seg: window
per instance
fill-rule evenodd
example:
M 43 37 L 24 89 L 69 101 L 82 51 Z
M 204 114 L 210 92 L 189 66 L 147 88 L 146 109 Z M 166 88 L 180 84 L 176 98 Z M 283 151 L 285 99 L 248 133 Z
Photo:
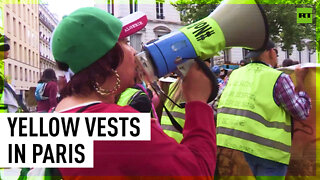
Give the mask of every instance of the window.
M 31 62 L 31 50 L 29 48 L 28 55 L 28 63 L 30 66 Z
M 8 72 L 9 78 L 12 78 L 12 66 L 9 62 L 8 67 Z
M 129 0 L 129 4 L 130 14 L 134 12 L 137 12 L 138 10 L 138 0 Z
M 36 67 L 38 67 L 38 54 L 36 54 Z
M 15 42 L 14 41 L 13 52 L 13 59 L 17 59 L 18 53 L 17 54 L 18 50 L 17 47 L 17 43 Z
M 21 41 L 22 39 L 22 29 L 21 22 L 19 22 L 18 36 Z
M 24 40 L 26 43 L 27 35 L 26 30 L 26 26 L 24 26 L 24 30 L 23 37 L 24 35 Z
M 14 16 L 13 19 L 13 35 L 16 36 L 17 36 L 16 22 L 16 18 Z
M 6 15 L 6 23 L 7 23 L 4 27 L 8 28 L 7 29 L 7 31 L 10 35 L 11 31 L 11 25 L 10 20 L 11 22 L 10 15 L 8 12 Z
M 34 17 L 34 14 L 32 12 L 31 17 L 31 23 L 30 21 L 31 25 L 31 28 L 34 28 L 34 19 L 33 21 Z
M 22 7 L 23 13 L 23 18 L 25 22 L 26 19 L 26 7 L 24 3 L 23 5 L 23 9 Z
M 14 67 L 14 79 L 17 80 L 18 80 L 18 69 L 16 65 Z
M 20 81 L 23 81 L 23 71 L 21 66 L 20 69 Z
M 35 54 L 36 53 L 32 52 L 32 65 L 35 66 Z
M 156 18 L 159 19 L 164 19 L 163 10 L 163 3 L 157 2 L 156 3 Z
M 36 80 L 35 75 L 35 71 L 33 71 L 33 77 L 32 78 L 33 82 L 35 82 L 35 78 Z
M 24 59 L 21 61 L 26 63 L 27 61 L 27 50 L 25 46 L 24 49 Z
M 21 7 L 22 9 L 21 4 L 18 4 L 18 9 L 19 7 L 18 13 L 19 17 L 21 17 L 22 11 Z
M 23 69 L 25 70 L 25 81 L 28 82 L 28 76 L 27 69 Z
M 20 43 L 19 48 L 19 60 L 22 61 L 23 57 L 22 46 Z
M 35 29 L 38 29 L 38 23 L 35 23 Z M 35 22 L 38 22 L 38 19 L 35 15 Z
M 163 26 L 162 25 L 155 27 L 153 30 L 155 34 L 155 36 L 159 38 L 160 37 L 164 35 L 169 34 L 171 32 L 171 28 L 170 30 L 167 26 Z
M 27 22 L 30 26 L 30 11 L 31 10 L 27 9 Z
M 107 0 L 107 12 L 112 13 L 110 14 L 114 15 L 114 0 Z

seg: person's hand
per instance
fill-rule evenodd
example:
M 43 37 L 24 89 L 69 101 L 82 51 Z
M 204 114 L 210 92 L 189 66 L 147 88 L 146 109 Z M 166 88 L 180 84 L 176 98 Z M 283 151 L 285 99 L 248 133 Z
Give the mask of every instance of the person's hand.
M 302 68 L 299 66 L 298 65 L 295 69 L 294 73 L 295 71 L 295 73 L 297 84 L 295 89 L 297 92 L 305 90 L 304 89 L 304 80 L 308 72 L 308 68 Z
M 209 79 L 203 72 L 199 67 L 197 63 L 194 63 L 183 80 L 183 92 L 186 102 L 195 101 L 201 101 L 205 103 L 207 103 L 207 101 L 211 93 L 211 82 Z

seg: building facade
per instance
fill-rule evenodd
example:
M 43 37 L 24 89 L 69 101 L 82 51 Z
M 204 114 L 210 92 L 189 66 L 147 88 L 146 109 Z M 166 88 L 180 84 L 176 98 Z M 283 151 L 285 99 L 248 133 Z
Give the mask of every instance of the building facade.
M 52 34 L 54 30 L 58 23 L 57 17 L 49 11 L 46 4 L 39 4 L 39 41 L 40 39 L 39 46 L 40 61 L 40 65 L 39 69 L 41 75 L 43 71 L 48 68 L 55 69 L 56 71 L 56 64 L 53 57 L 50 45 Z
M 143 12 L 147 15 L 148 23 L 146 27 L 140 31 L 130 37 L 130 45 L 134 47 L 138 52 L 141 51 L 142 45 L 152 40 L 159 38 L 159 37 L 174 31 L 176 31 L 184 25 L 180 20 L 180 16 L 178 11 L 170 4 L 170 0 L 166 0 L 161 3 L 154 0 L 95 0 L 95 6 L 108 12 L 119 18 L 124 17 L 134 12 L 139 11 Z
M 24 97 L 25 92 L 29 90 L 31 87 L 35 87 L 40 76 L 39 66 L 40 68 L 39 45 L 39 12 L 38 5 L 35 3 L 29 4 L 4 4 L 3 8 L 4 34 L 9 38 L 8 42 L 11 48 L 10 51 L 9 58 L 5 60 L 5 64 L 4 71 L 7 78 L 15 88 L 16 93 Z
M 123 17 L 136 11 L 140 11 L 146 13 L 148 20 L 148 24 L 144 29 L 130 37 L 130 43 L 137 51 L 141 50 L 142 45 L 161 36 L 177 30 L 185 24 L 180 21 L 180 15 L 178 11 L 170 4 L 171 0 L 165 0 L 161 3 L 155 0 L 95 0 L 95 6 L 104 10 L 114 15 L 119 18 Z M 248 52 L 248 51 L 242 48 L 238 47 L 230 48 L 220 52 L 214 59 L 215 64 L 220 64 L 229 63 L 236 64 L 243 60 Z M 278 62 L 280 66 L 285 58 L 290 58 L 301 63 L 313 62 L 314 64 L 316 61 L 316 53 L 308 50 L 307 48 L 301 52 L 297 51 L 296 47 L 293 48 L 293 53 L 289 56 L 284 50 L 283 52 L 278 44 L 278 51 L 279 53 Z

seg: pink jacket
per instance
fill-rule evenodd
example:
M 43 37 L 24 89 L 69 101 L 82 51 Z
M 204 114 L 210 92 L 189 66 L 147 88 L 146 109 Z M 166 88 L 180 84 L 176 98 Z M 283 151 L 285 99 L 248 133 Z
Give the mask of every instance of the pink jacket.
M 167 136 L 158 125 L 156 121 L 152 121 L 151 126 L 151 141 L 94 141 L 94 168 L 61 168 L 59 169 L 64 179 L 76 179 L 89 178 L 84 176 L 89 176 L 93 179 L 98 178 L 93 176 L 107 176 L 179 176 L 200 177 L 206 179 L 212 178 L 214 174 L 216 161 L 216 133 L 212 109 L 207 104 L 200 102 L 191 102 L 186 104 L 186 119 L 183 133 L 184 137 L 180 145 L 173 139 Z M 88 108 L 85 112 L 137 112 L 129 106 L 120 107 L 114 104 L 106 104 L 102 103 Z M 75 112 L 82 107 L 78 107 L 64 112 Z

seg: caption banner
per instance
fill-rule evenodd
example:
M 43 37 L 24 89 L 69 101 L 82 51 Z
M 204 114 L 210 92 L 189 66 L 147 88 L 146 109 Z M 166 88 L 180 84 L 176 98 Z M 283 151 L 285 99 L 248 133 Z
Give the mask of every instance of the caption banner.
M 149 141 L 151 138 L 151 128 L 150 113 L 2 113 L 0 119 L 0 135 L 1 139 L 0 158 L 0 167 L 46 167 L 50 168 L 59 167 L 93 167 L 93 140 L 112 141 Z

